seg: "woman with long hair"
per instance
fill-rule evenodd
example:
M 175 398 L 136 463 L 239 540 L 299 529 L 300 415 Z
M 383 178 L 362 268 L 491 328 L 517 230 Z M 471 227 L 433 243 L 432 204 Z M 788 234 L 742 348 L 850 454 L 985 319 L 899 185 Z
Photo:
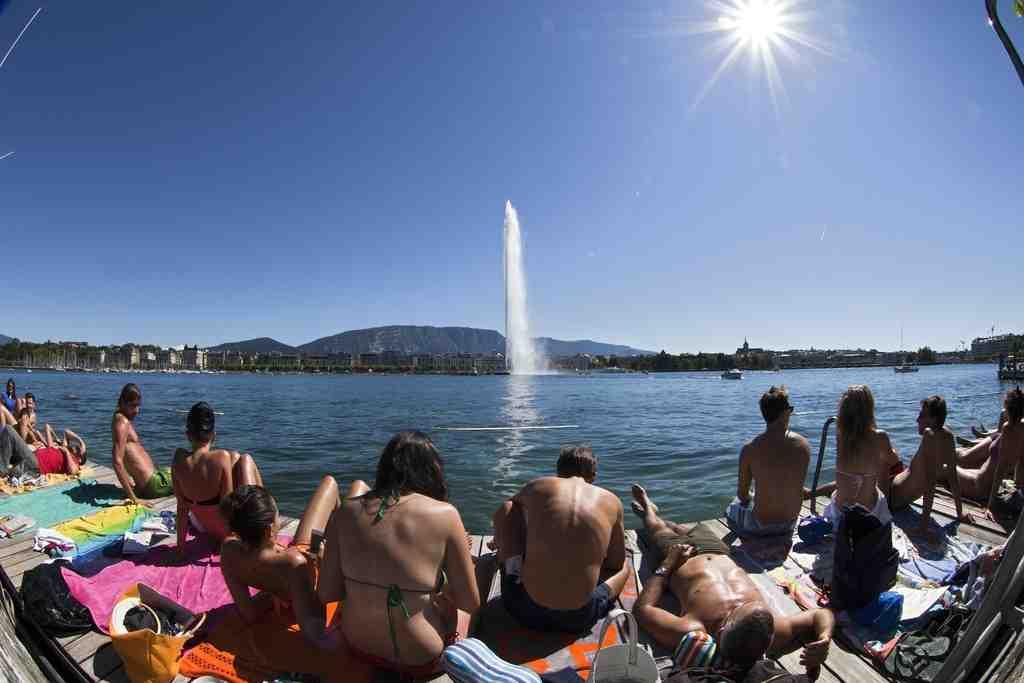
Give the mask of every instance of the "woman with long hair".
M 206 402 L 199 402 L 192 406 L 186 420 L 186 435 L 190 443 L 190 449 L 179 448 L 175 453 L 172 465 L 172 483 L 177 502 L 177 531 L 179 552 L 184 546 L 190 521 L 200 531 L 222 541 L 229 533 L 228 525 L 220 513 L 219 503 L 238 486 L 249 484 L 262 485 L 262 479 L 251 455 L 212 447 L 216 436 L 214 412 Z
M 852 385 L 844 393 L 839 401 L 837 423 L 837 453 L 835 493 L 826 515 L 838 521 L 838 514 L 846 507 L 860 505 L 870 511 L 884 524 L 892 519 L 885 496 L 889 489 L 894 471 L 900 468 L 901 462 L 886 432 L 878 429 L 875 421 L 874 400 L 872 393 L 866 385 Z
M 317 595 L 317 578 L 320 549 L 312 540 L 316 537 L 323 538 L 324 529 L 339 503 L 338 487 L 333 477 L 324 476 L 305 509 L 290 545 L 284 546 L 276 541 L 279 528 L 277 503 L 267 490 L 258 485 L 245 485 L 238 487 L 220 502 L 220 511 L 232 534 L 221 546 L 221 567 L 226 583 L 243 618 L 254 623 L 268 610 L 290 607 L 304 635 L 313 643 L 324 646 L 329 644 L 325 629 L 325 610 Z M 250 596 L 250 586 L 263 592 Z
M 480 600 L 465 529 L 458 511 L 449 502 L 442 460 L 430 438 L 416 430 L 395 434 L 380 455 L 373 489 L 356 481 L 326 529 L 326 544 L 318 591 L 322 603 L 345 599 L 340 621 L 341 633 L 351 653 L 368 663 L 416 677 L 437 673 L 443 648 L 467 633 L 470 615 L 479 608 Z

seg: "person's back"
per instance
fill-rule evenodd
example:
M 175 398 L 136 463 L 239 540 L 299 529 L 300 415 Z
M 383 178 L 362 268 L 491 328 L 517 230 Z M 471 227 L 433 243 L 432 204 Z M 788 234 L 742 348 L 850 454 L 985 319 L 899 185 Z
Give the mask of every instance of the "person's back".
M 801 511 L 803 486 L 810 460 L 810 447 L 805 437 L 795 432 L 787 431 L 783 434 L 763 433 L 748 444 L 750 466 L 755 489 L 765 494 L 755 497 L 755 514 L 759 522 L 764 525 L 794 523 Z
M 402 663 L 419 664 L 430 661 L 444 648 L 444 638 L 454 630 L 454 624 L 446 624 L 434 603 L 453 516 L 459 515 L 452 506 L 419 494 L 412 494 L 402 497 L 378 519 L 378 514 L 382 501 L 376 498 L 362 498 L 344 501 L 337 514 L 341 559 L 346 591 L 345 608 L 342 613 L 342 628 L 347 643 L 369 654 L 391 660 L 395 653 L 388 624 L 393 624 Z M 409 619 L 387 614 L 392 600 L 390 586 L 397 586 L 409 615 Z
M 586 603 L 598 583 L 602 567 L 608 554 L 613 530 L 621 517 L 621 502 L 610 492 L 588 483 L 581 478 L 543 477 L 528 484 L 517 497 L 526 514 L 526 550 L 523 562 L 522 581 L 532 598 L 550 609 L 575 609 Z
M 894 465 L 900 462 L 887 434 L 876 428 L 874 416 L 874 399 L 868 387 L 861 385 L 853 385 L 847 390 L 840 401 L 837 434 L 836 483 L 835 505 L 840 510 L 848 506 L 859 504 L 885 521 L 889 519 L 888 506 L 881 492 L 888 490 L 890 473 Z
M 760 409 L 766 424 L 765 431 L 746 444 L 741 451 L 737 484 L 737 496 L 725 511 L 729 526 L 741 536 L 770 536 L 791 534 L 801 509 L 803 494 L 803 484 L 810 459 L 810 446 L 804 437 L 789 430 L 789 420 L 793 411 L 786 386 L 772 386 L 760 399 Z M 751 483 L 755 489 L 755 495 L 751 497 Z
M 361 496 L 344 500 L 329 523 L 318 591 L 324 603 L 344 598 L 340 630 L 354 655 L 371 663 L 420 676 L 437 671 L 444 646 L 467 634 L 470 613 L 479 608 L 479 597 L 467 536 L 458 511 L 448 502 L 442 462 L 430 440 L 420 432 L 402 432 L 391 439 L 381 456 L 374 488 Z

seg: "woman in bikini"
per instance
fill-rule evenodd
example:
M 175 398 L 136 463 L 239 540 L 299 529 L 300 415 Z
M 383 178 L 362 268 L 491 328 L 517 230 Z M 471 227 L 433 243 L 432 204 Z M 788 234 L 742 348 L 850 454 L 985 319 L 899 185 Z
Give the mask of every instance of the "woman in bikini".
M 839 514 L 844 508 L 858 504 L 872 512 L 884 524 L 892 519 L 885 496 L 889 489 L 894 472 L 902 469 L 900 460 L 886 432 L 876 428 L 873 396 L 867 385 L 852 385 L 841 397 L 838 409 L 837 432 L 837 455 L 835 493 L 826 513 L 837 524 Z
M 317 578 L 320 552 L 319 541 L 314 545 L 314 537 L 322 539 L 325 527 L 339 503 L 338 488 L 333 476 L 325 476 L 307 505 L 290 546 L 286 547 L 276 542 L 279 527 L 277 506 L 272 496 L 261 486 L 241 486 L 222 500 L 220 510 L 232 534 L 221 546 L 221 566 L 225 581 L 243 618 L 253 623 L 270 609 L 291 609 L 304 635 L 315 644 L 331 650 L 336 643 L 326 633 L 324 607 L 317 594 Z M 254 597 L 250 596 L 250 586 L 263 591 Z
M 1012 471 L 1017 490 L 1024 488 L 1024 409 L 1024 394 L 1018 386 L 1005 394 L 998 433 L 994 436 L 988 436 L 971 448 L 958 452 L 956 472 L 962 494 L 978 501 L 987 501 L 986 507 L 990 510 L 1003 478 Z
M 205 532 L 217 540 L 222 540 L 228 536 L 229 529 L 219 510 L 219 502 L 237 487 L 248 484 L 262 486 L 262 478 L 250 455 L 212 447 L 216 435 L 214 412 L 206 402 L 199 402 L 190 409 L 186 422 L 186 434 L 192 449 L 177 449 L 172 463 L 172 483 L 177 502 L 177 531 L 179 552 L 184 546 L 190 522 L 201 532 Z
M 394 435 L 381 454 L 373 489 L 357 481 L 334 515 L 326 531 L 326 544 L 318 592 L 323 603 L 345 598 L 340 622 L 342 635 L 351 653 L 368 663 L 419 678 L 438 672 L 442 649 L 467 633 L 470 615 L 479 608 L 480 599 L 463 523 L 457 510 L 449 503 L 441 458 L 427 435 L 410 431 Z

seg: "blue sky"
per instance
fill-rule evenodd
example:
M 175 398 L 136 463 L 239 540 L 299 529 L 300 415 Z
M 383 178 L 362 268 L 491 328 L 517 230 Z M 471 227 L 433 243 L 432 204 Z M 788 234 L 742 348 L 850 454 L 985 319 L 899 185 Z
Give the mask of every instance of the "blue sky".
M 764 74 L 740 58 L 695 107 L 696 97 L 722 59 L 711 37 L 687 29 L 722 12 L 697 0 L 651 3 L 285 3 L 215 2 L 101 3 L 49 2 L 0 73 L 0 156 L 0 208 L 9 296 L 0 332 L 29 339 L 208 344 L 266 335 L 295 344 L 347 329 L 397 323 L 502 327 L 501 234 L 505 199 L 518 207 L 525 237 L 531 314 L 536 333 L 566 339 L 584 337 L 670 351 L 729 350 L 743 342 L 774 348 L 854 346 L 896 348 L 902 323 L 907 347 L 950 348 L 990 330 L 1022 332 L 1020 215 L 1021 114 L 1024 92 L 984 16 L 982 0 L 929 4 L 846 0 L 801 4 L 811 17 L 800 27 L 830 48 L 830 56 L 799 45 L 776 57 L 787 96 L 775 113 Z M 5 50 L 38 4 L 11 0 L 0 15 L 0 45 Z M 1004 11 L 1020 46 L 1024 22 Z

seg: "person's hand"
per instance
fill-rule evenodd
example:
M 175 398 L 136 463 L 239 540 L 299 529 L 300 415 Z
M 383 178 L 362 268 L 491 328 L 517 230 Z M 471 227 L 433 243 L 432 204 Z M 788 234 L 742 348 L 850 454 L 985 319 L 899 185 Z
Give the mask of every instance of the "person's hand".
M 695 549 L 692 545 L 676 543 L 672 545 L 668 550 L 663 566 L 667 566 L 672 573 L 683 565 L 686 561 L 695 555 Z
M 153 502 L 143 500 L 127 498 L 121 503 L 124 505 L 136 505 L 141 506 L 148 509 L 152 509 L 154 506 Z
M 957 519 L 961 522 L 969 524 L 973 524 L 977 521 L 975 517 L 971 512 L 966 512 Z
M 800 663 L 809 671 L 813 669 L 818 669 L 825 661 L 828 654 L 831 638 L 825 638 L 807 644 L 804 646 L 800 656 Z

